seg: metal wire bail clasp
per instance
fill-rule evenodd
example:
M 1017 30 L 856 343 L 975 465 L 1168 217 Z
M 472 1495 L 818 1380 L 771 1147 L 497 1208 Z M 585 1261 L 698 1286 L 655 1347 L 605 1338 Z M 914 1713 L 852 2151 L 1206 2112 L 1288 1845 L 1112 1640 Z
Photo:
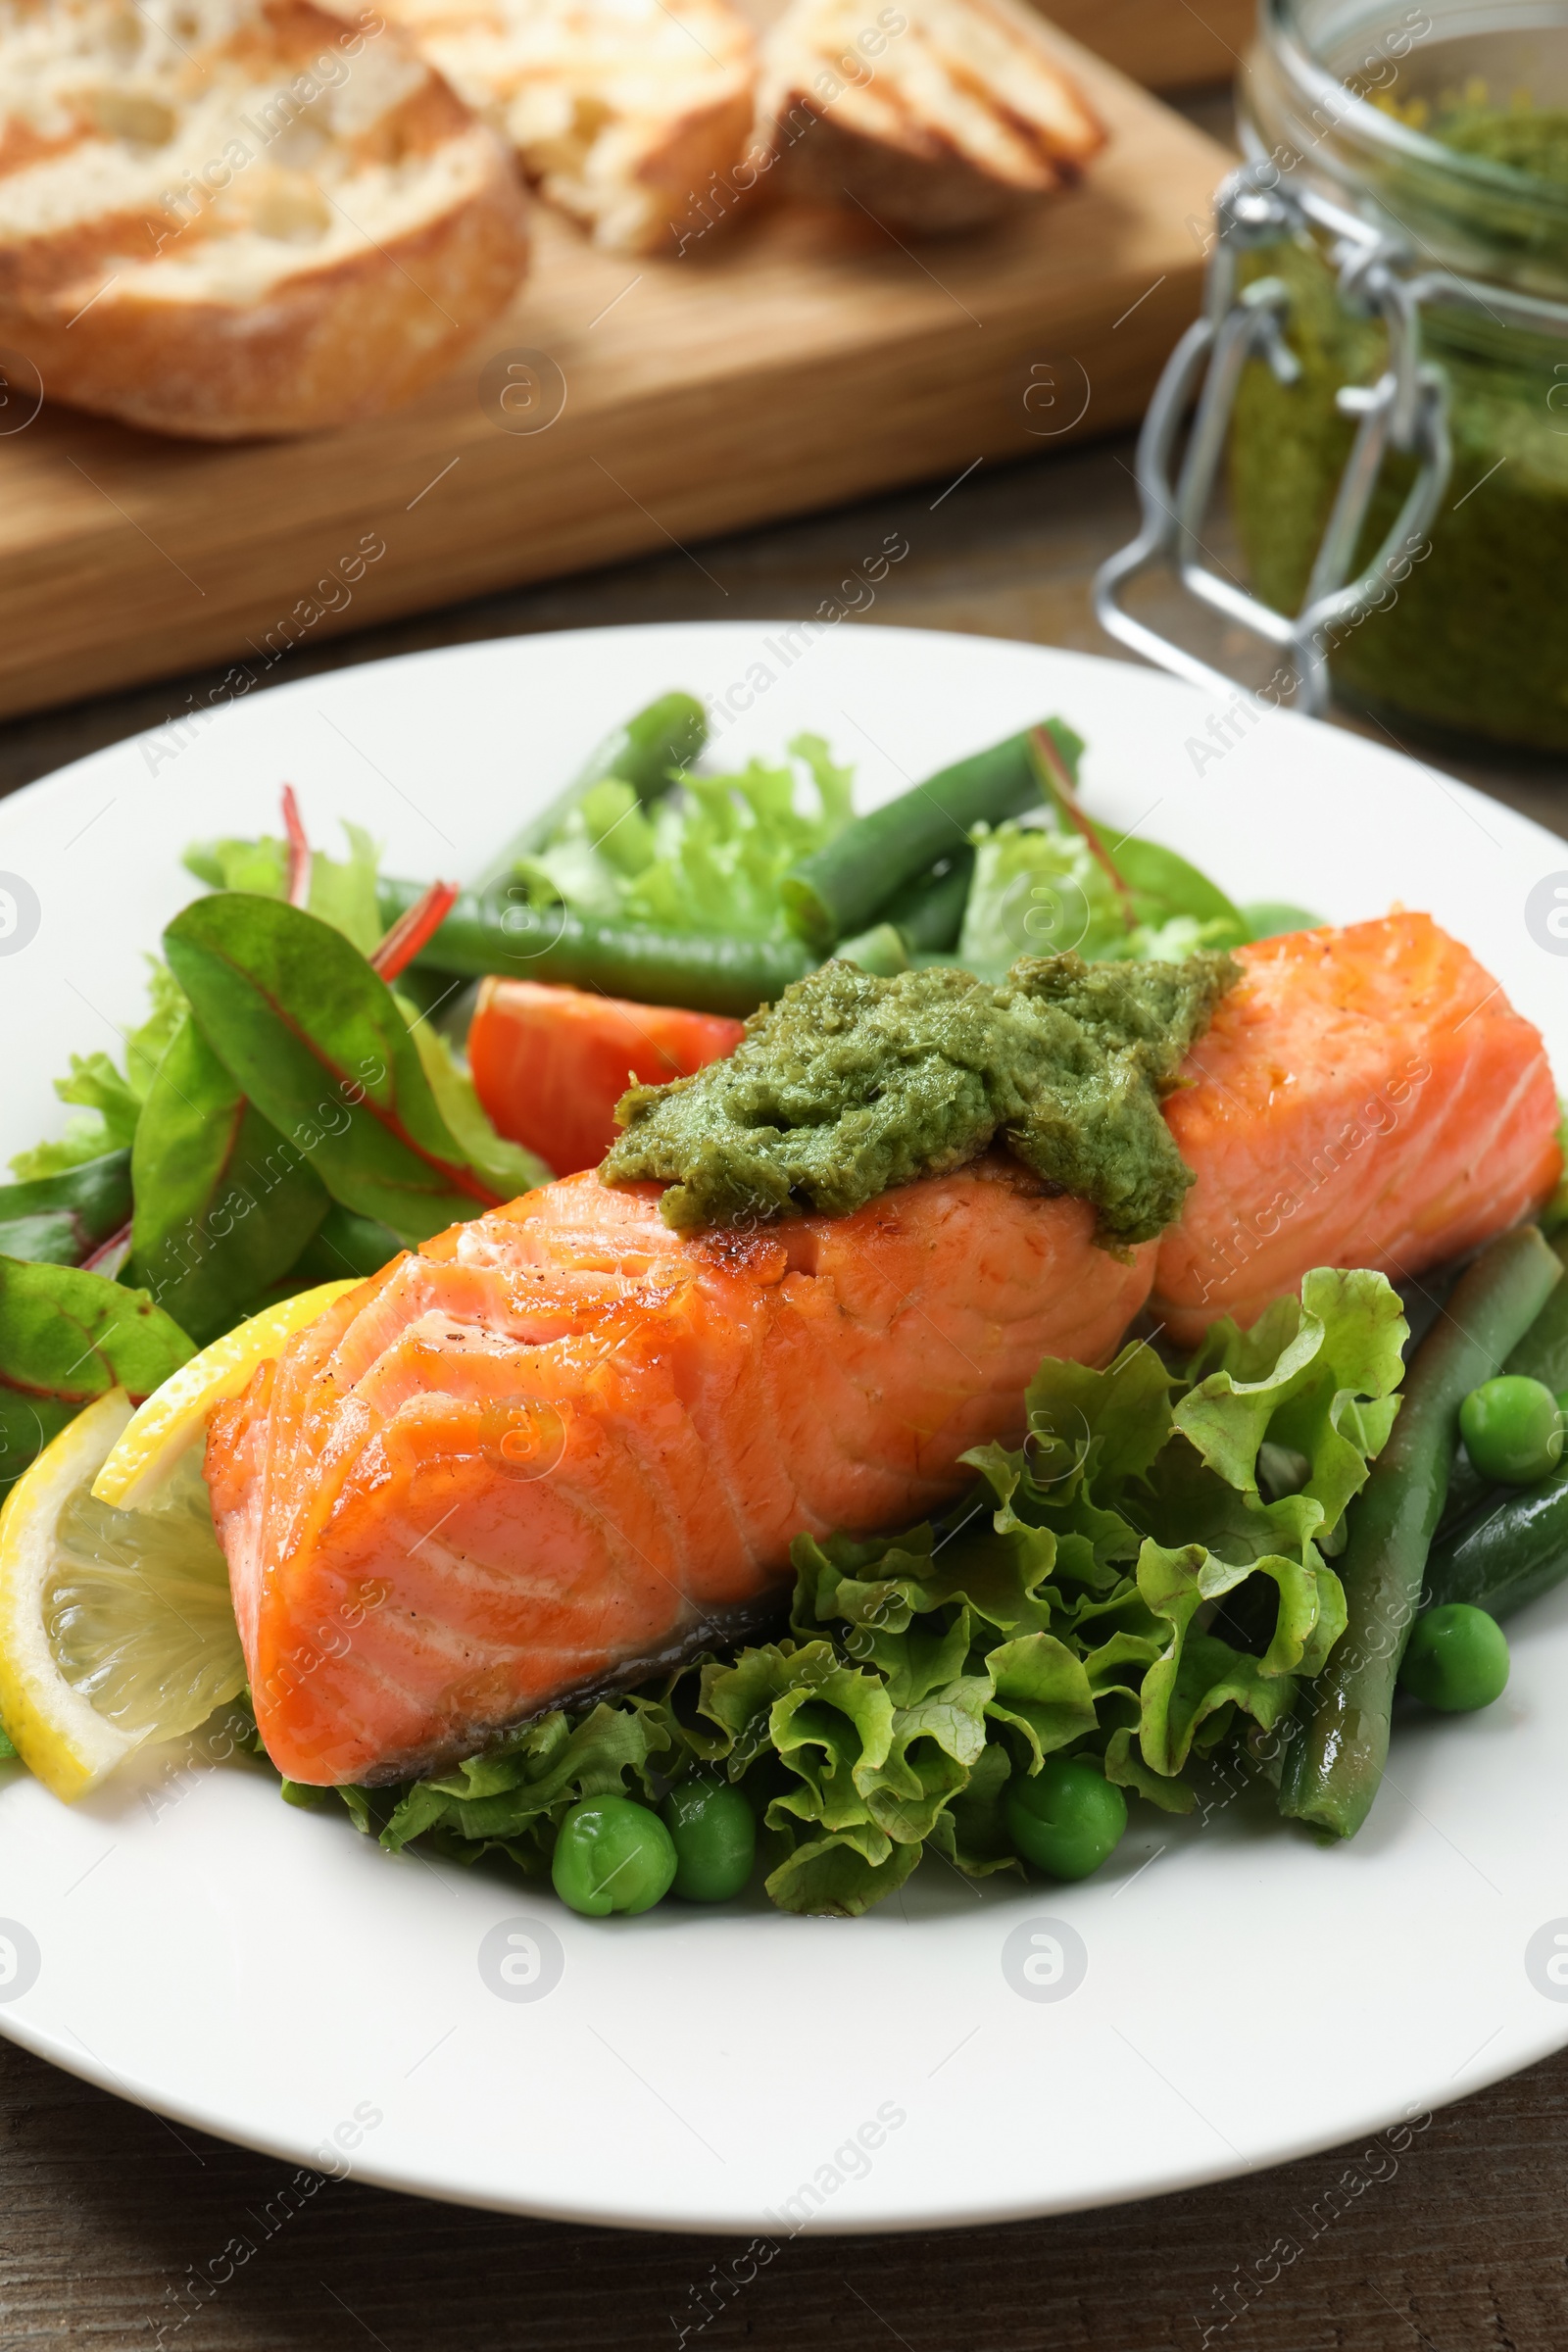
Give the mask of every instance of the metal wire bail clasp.
M 1160 563 L 1170 565 L 1190 594 L 1287 656 L 1296 673 L 1297 708 L 1320 713 L 1329 698 L 1328 656 L 1335 640 L 1386 600 L 1392 584 L 1404 577 L 1441 501 L 1451 468 L 1443 377 L 1420 360 L 1420 302 L 1399 270 L 1400 251 L 1363 223 L 1334 215 L 1341 298 L 1351 308 L 1379 311 L 1388 330 L 1388 366 L 1375 386 L 1341 388 L 1338 408 L 1359 420 L 1299 612 L 1287 616 L 1246 591 L 1203 560 L 1202 534 L 1243 371 L 1252 358 L 1264 359 L 1282 385 L 1298 384 L 1301 369 L 1283 333 L 1292 297 L 1282 278 L 1266 276 L 1236 292 L 1240 252 L 1283 242 L 1302 232 L 1314 208 L 1265 180 L 1278 170 L 1264 161 L 1242 166 L 1215 195 L 1216 237 L 1206 272 L 1204 314 L 1185 333 L 1162 372 L 1140 434 L 1137 466 L 1143 524 L 1136 539 L 1103 564 L 1094 582 L 1095 611 L 1104 631 L 1155 664 L 1228 699 L 1238 684 L 1126 611 L 1119 599 L 1125 583 Z M 1352 579 L 1348 577 L 1389 447 L 1417 455 L 1417 472 L 1396 518 L 1371 562 Z M 1174 446 L 1200 377 L 1203 381 L 1178 479 L 1170 479 Z

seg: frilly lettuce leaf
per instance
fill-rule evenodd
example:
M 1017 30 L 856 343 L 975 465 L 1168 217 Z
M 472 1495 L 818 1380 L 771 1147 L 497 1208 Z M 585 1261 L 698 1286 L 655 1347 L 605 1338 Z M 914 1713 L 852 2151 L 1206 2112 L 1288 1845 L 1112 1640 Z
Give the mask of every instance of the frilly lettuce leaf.
M 312 855 L 308 910 L 338 930 L 368 956 L 383 935 L 376 895 L 380 849 L 365 828 L 343 819 L 349 857 L 338 861 L 318 849 Z M 290 855 L 287 842 L 266 836 L 253 840 L 226 838 L 192 845 L 181 859 L 188 871 L 213 889 L 280 898 L 287 896 Z
M 659 1703 L 637 1698 L 597 1705 L 574 1723 L 560 1709 L 509 1735 L 451 1774 L 394 1790 L 389 1818 L 380 1792 L 339 1791 L 362 1830 L 379 1826 L 381 1843 L 393 1851 L 431 1834 L 442 1850 L 470 1863 L 488 1851 L 501 1850 L 528 1876 L 546 1876 L 561 1819 L 581 1797 L 611 1793 L 656 1794 L 653 1759 L 673 1746 L 665 1711 Z
M 1188 1371 L 1195 1385 L 1176 1407 L 1176 1425 L 1225 1484 L 1250 1496 L 1259 1493 L 1258 1456 L 1264 1443 L 1305 1465 L 1296 1491 L 1322 1507 L 1322 1534 L 1331 1540 L 1394 1427 L 1407 1328 L 1398 1297 L 1380 1274 L 1323 1268 L 1305 1274 L 1299 1298 L 1281 1298 L 1246 1333 L 1227 1318 L 1212 1326 Z
M 1139 1555 L 1137 1585 L 1154 1622 L 1168 1633 L 1165 1645 L 1144 1674 L 1140 1690 L 1139 1742 L 1145 1764 L 1165 1778 L 1177 1778 L 1210 1718 L 1223 1717 L 1211 1739 L 1223 1733 L 1238 1707 L 1267 1730 L 1295 1703 L 1295 1684 L 1288 1679 L 1309 1655 L 1325 1654 L 1345 1626 L 1344 1592 L 1332 1571 L 1275 1554 L 1241 1565 L 1227 1563 L 1197 1543 L 1170 1551 L 1150 1541 Z M 1204 1604 L 1229 1594 L 1254 1574 L 1273 1580 L 1279 1594 L 1273 1636 L 1263 1656 L 1245 1651 L 1203 1630 L 1198 1621 Z
M 637 1694 L 515 1733 L 452 1776 L 402 1791 L 383 1836 L 397 1846 L 421 1834 L 463 1857 L 499 1847 L 527 1871 L 545 1869 L 560 1820 L 577 1796 L 619 1788 L 651 1798 L 695 1766 L 721 1771 L 748 1793 L 760 1819 L 768 1894 L 784 1910 L 855 1914 L 899 1888 L 926 1849 L 971 1878 L 1023 1868 L 1006 1829 L 1006 1788 L 1063 1751 L 1089 1757 L 1113 1783 L 1172 1813 L 1191 1812 L 1223 1747 L 1270 1736 L 1294 1708 L 1300 1679 L 1320 1672 L 1347 1623 L 1344 1591 L 1324 1552 L 1394 1421 L 1404 1330 L 1397 1298 L 1379 1274 L 1318 1270 L 1248 1333 L 1217 1324 L 1183 1375 L 1136 1341 L 1104 1371 L 1048 1358 L 1028 1390 L 1025 1444 L 971 1452 L 977 1487 L 942 1520 L 874 1540 L 797 1538 L 789 1633 L 729 1659 L 705 1658 Z
M 836 836 L 852 815 L 852 771 L 835 763 L 823 738 L 803 733 L 787 747 L 795 765 L 752 761 L 742 770 L 721 776 L 683 775 L 677 788 L 648 808 L 628 784 L 612 778 L 598 784 L 567 811 L 550 842 L 517 866 L 517 877 L 537 903 L 564 902 L 579 912 L 602 919 L 628 917 L 666 927 L 755 938 L 770 936 L 783 927 L 778 884 L 791 865 Z M 800 786 L 808 778 L 814 807 L 800 806 Z

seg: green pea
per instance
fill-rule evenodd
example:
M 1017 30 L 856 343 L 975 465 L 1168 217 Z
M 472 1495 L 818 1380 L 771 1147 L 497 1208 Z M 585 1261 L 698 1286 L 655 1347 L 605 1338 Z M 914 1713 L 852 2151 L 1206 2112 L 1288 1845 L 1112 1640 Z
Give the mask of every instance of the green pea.
M 1068 1882 L 1086 1878 L 1101 1866 L 1119 1841 L 1127 1826 L 1127 1805 L 1121 1790 L 1108 1783 L 1097 1766 L 1082 1758 L 1047 1757 L 1037 1774 L 1008 1783 L 1004 1811 L 1014 1847 L 1024 1858 L 1052 1878 Z
M 664 1823 L 648 1807 L 621 1795 L 612 1794 L 581 1799 L 564 1815 L 552 1858 L 552 1879 L 557 1893 L 573 1910 L 592 1917 L 645 1912 L 663 1899 L 676 1873 L 676 1852 Z
M 677 1864 L 671 1891 L 680 1898 L 697 1902 L 721 1902 L 743 1891 L 751 1876 L 756 1854 L 756 1819 L 750 1802 L 738 1788 L 724 1780 L 699 1775 L 682 1782 L 669 1792 L 660 1812 L 673 1843 Z
M 1459 1413 L 1460 1432 L 1474 1467 L 1489 1481 L 1513 1485 L 1530 1485 L 1549 1475 L 1561 1457 L 1563 1440 L 1563 1412 L 1555 1396 L 1541 1381 L 1517 1375 L 1501 1375 L 1483 1384 L 1464 1398 Z
M 1425 1705 L 1444 1712 L 1471 1712 L 1489 1705 L 1502 1693 L 1509 1676 L 1509 1652 L 1505 1636 L 1494 1618 L 1480 1608 L 1455 1601 L 1432 1608 L 1417 1619 L 1404 1654 L 1399 1679 L 1402 1687 Z

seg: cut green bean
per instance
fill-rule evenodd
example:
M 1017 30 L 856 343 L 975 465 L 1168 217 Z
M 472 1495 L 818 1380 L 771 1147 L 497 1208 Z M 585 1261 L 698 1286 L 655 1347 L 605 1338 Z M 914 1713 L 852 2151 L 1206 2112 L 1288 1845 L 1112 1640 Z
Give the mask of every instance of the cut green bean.
M 1562 1279 L 1562 1264 L 1534 1226 L 1514 1230 L 1494 1242 L 1460 1280 L 1415 1355 L 1405 1380 L 1399 1417 L 1349 1515 L 1347 1547 L 1336 1563 L 1348 1600 L 1348 1628 L 1310 1690 L 1311 1712 L 1288 1749 L 1280 1794 L 1280 1812 L 1348 1838 L 1361 1826 L 1375 1797 L 1387 1756 L 1392 1699 L 1402 1653 L 1416 1609 L 1457 1446 L 1459 1405 L 1468 1393 L 1495 1374 Z
M 888 922 L 873 926 L 854 939 L 841 942 L 835 952 L 837 958 L 856 963 L 862 971 L 875 976 L 893 977 L 910 969 L 910 960 L 907 946 L 901 931 Z
M 708 741 L 708 713 L 694 696 L 678 691 L 663 695 L 613 731 L 598 747 L 573 781 L 512 838 L 488 864 L 474 886 L 480 894 L 508 881 L 519 860 L 538 855 L 566 814 L 595 785 L 612 776 L 630 785 L 645 805 L 669 788 L 674 772 L 692 764 Z
M 1568 1464 L 1563 1464 L 1548 1478 L 1532 1487 L 1499 1492 L 1497 1499 L 1434 1544 L 1426 1574 L 1425 1598 L 1432 1607 L 1461 1601 L 1500 1618 L 1530 1602 L 1568 1578 Z
M 941 860 L 938 868 L 924 873 L 894 896 L 881 919 L 865 931 L 839 942 L 832 953 L 871 973 L 890 976 L 911 968 L 916 961 L 944 960 L 956 946 L 973 874 L 973 852 L 964 849 L 956 858 Z
M 859 932 L 881 914 L 892 895 L 930 869 L 939 858 L 961 851 L 974 824 L 995 823 L 1040 805 L 1042 796 L 1026 731 L 945 769 L 880 808 L 853 821 L 832 842 L 796 865 L 780 886 L 787 914 L 798 935 L 820 954 L 827 954 L 838 939 Z
M 575 914 L 562 905 L 534 907 L 521 899 L 500 902 L 464 894 L 416 959 L 422 966 L 469 977 L 498 974 L 571 985 L 630 1000 L 741 1016 L 775 999 L 790 982 L 803 976 L 816 961 L 798 942 L 787 939 L 744 940 L 725 935 L 669 932 L 638 924 L 595 921 Z M 389 880 L 380 885 L 378 907 L 387 925 L 423 892 L 418 883 Z
M 910 954 L 951 952 L 956 945 L 973 876 L 974 853 L 965 847 L 904 886 L 880 911 L 879 920 L 897 928 Z

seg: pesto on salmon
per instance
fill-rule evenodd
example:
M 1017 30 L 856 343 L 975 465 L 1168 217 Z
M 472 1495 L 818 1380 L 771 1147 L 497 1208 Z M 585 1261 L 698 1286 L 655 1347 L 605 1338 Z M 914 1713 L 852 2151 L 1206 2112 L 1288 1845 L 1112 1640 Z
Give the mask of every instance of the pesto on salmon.
M 1198 954 L 1178 962 L 1091 962 L 1070 954 L 1018 960 L 999 986 L 946 965 L 878 978 L 840 960 L 821 967 L 750 1018 L 735 1053 L 668 1085 L 631 1087 L 616 1112 L 623 1129 L 600 1169 L 606 1184 L 650 1179 L 667 1182 L 661 1214 L 677 1230 L 748 1222 L 803 1211 L 850 1214 L 888 1189 L 963 1165 L 998 1140 L 1039 1178 L 1093 1204 L 1101 1243 L 1117 1249 L 1155 1238 L 1177 1215 L 1192 1180 L 1161 1114 L 1160 1102 L 1241 968 L 1225 954 Z

